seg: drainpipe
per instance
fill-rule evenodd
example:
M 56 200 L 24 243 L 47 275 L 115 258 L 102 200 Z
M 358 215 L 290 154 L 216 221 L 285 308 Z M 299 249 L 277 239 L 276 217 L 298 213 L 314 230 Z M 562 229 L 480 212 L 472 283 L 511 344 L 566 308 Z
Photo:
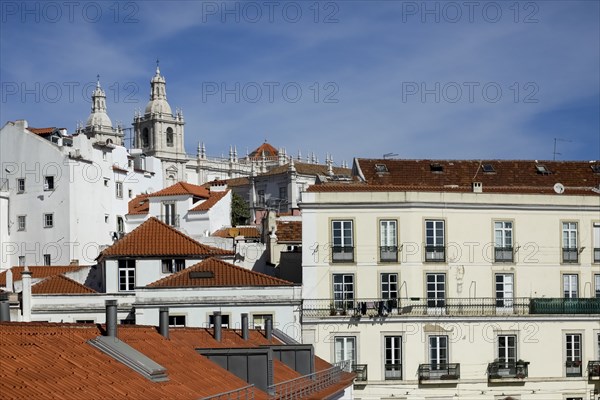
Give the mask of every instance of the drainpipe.
M 222 319 L 221 312 L 219 311 L 215 311 L 214 314 L 214 339 L 219 342 L 221 341 L 222 331 Z
M 272 336 L 272 318 L 271 316 L 267 316 L 265 322 L 265 336 L 267 340 L 271 340 Z
M 0 322 L 10 322 L 10 306 L 7 293 L 4 293 L 0 295 Z
M 247 341 L 249 337 L 248 324 L 248 314 L 246 313 L 242 313 L 241 316 L 242 320 L 241 325 L 242 323 L 242 336 L 243 340 Z
M 117 337 L 117 300 L 105 300 L 106 312 L 106 336 L 111 337 Z
M 31 322 L 32 293 L 31 284 L 32 277 L 32 273 L 26 265 L 22 273 L 22 291 L 21 295 L 22 299 L 22 320 L 25 322 Z
M 168 307 L 160 307 L 159 310 L 159 333 L 164 337 L 168 339 L 169 337 L 169 311 Z

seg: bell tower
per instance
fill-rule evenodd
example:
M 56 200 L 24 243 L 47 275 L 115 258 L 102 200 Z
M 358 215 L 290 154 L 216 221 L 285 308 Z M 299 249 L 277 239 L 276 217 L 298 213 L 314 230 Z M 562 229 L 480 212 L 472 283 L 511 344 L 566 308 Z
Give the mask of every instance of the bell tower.
M 134 117 L 134 147 L 139 148 L 147 155 L 161 159 L 165 186 L 179 181 L 186 181 L 185 166 L 189 160 L 184 147 L 184 120 L 182 111 L 178 110 L 173 114 L 166 95 L 166 80 L 161 74 L 157 60 L 156 72 L 150 82 L 150 97 L 143 114 L 138 111 Z
M 86 125 L 83 131 L 88 138 L 94 138 L 98 141 L 108 144 L 113 143 L 116 145 L 123 146 L 123 141 L 124 135 L 119 125 L 117 129 L 113 128 L 112 123 L 107 113 L 106 102 L 106 95 L 100 84 L 100 78 L 98 74 L 96 87 L 92 95 L 92 107 L 91 112 L 87 120 Z

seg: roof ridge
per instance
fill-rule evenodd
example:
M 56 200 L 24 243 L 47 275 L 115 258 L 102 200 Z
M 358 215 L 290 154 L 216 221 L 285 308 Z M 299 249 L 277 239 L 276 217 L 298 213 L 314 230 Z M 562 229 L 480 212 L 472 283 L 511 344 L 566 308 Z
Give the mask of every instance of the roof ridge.
M 289 284 L 293 284 L 292 282 L 288 281 L 278 278 L 259 272 L 248 269 L 238 266 L 237 265 L 228 263 L 222 260 L 218 259 L 214 257 L 211 257 L 206 260 L 202 260 L 206 261 L 210 259 L 213 259 L 218 262 L 225 265 L 233 267 L 244 272 L 253 274 L 254 275 L 271 279 L 282 282 L 283 283 Z M 201 262 L 197 264 L 196 265 L 203 263 Z
M 36 287 L 41 288 L 44 284 L 48 285 L 53 280 L 60 280 L 65 281 L 69 284 L 74 285 L 91 293 L 98 293 L 97 291 L 70 278 L 64 275 L 64 273 L 62 274 L 54 275 L 44 278 L 40 281 L 33 284 L 32 290 Z

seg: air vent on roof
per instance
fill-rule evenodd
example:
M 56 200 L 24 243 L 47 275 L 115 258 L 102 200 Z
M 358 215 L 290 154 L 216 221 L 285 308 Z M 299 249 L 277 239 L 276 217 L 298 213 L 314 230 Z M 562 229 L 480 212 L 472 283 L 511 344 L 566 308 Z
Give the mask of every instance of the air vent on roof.
M 537 173 L 545 175 L 551 174 L 551 172 L 545 165 L 541 164 L 536 164 L 536 169 Z
M 430 164 L 430 170 L 433 172 L 443 172 L 444 169 L 442 165 L 438 163 L 434 163 Z
M 483 172 L 486 173 L 494 173 L 495 171 L 495 170 L 492 164 L 483 164 L 482 167 Z
M 386 165 L 384 164 L 375 164 L 375 169 L 377 173 L 383 173 L 388 172 L 388 169 Z
M 214 278 L 214 272 L 212 271 L 191 271 L 189 274 L 190 279 L 201 279 Z
M 594 173 L 600 174 L 600 164 L 594 164 L 590 165 L 591 168 Z

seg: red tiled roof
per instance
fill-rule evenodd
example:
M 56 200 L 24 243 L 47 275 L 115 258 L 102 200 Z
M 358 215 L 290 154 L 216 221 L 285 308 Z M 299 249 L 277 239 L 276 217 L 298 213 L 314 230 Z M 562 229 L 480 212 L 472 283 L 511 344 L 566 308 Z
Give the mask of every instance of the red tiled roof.
M 37 135 L 45 135 L 53 133 L 56 128 L 54 127 L 38 128 L 28 127 L 27 129 L 31 132 Z
M 290 286 L 294 283 L 253 271 L 213 258 L 209 258 L 188 268 L 152 283 L 146 287 L 199 287 L 230 286 L 234 287 L 257 286 Z M 198 272 L 205 272 L 212 276 L 204 278 L 194 278 L 193 275 Z
M 279 153 L 277 149 L 265 141 L 266 142 L 262 144 L 248 155 L 252 159 L 258 159 L 262 158 L 263 152 L 265 157 L 277 157 Z
M 80 265 L 70 265 L 68 266 L 30 266 L 28 267 L 32 275 L 32 279 L 36 279 L 45 278 L 53 276 L 62 274 L 66 272 L 76 271 L 84 267 Z M 13 282 L 22 280 L 21 274 L 24 269 L 24 267 L 15 266 L 10 269 L 13 275 Z M 6 286 L 6 275 L 7 271 L 3 271 L 0 275 L 0 286 Z M 10 287 L 9 290 L 13 290 Z
M 226 184 L 227 182 L 228 187 L 236 187 L 241 186 L 248 185 L 250 181 L 248 177 L 240 177 L 238 178 L 233 178 L 225 180 Z
M 236 227 L 234 228 L 223 228 L 218 230 L 214 232 L 211 236 L 226 238 L 232 238 L 230 230 L 233 229 L 238 229 L 238 236 L 243 236 L 246 238 L 260 238 L 261 236 L 260 231 L 255 227 Z
M 128 215 L 139 214 L 147 214 L 149 211 L 149 199 L 148 201 L 149 195 L 147 194 L 140 194 L 128 202 Z
M 160 221 L 154 217 L 151 217 L 135 229 L 106 249 L 101 252 L 98 258 L 110 257 L 112 258 L 120 256 L 145 257 L 173 256 L 184 257 L 199 257 L 221 255 L 233 255 L 233 252 L 202 244 L 187 236 L 176 229 Z
M 302 242 L 302 221 L 277 221 L 277 229 L 276 234 L 278 242 Z
M 150 197 L 168 196 L 185 195 L 189 195 L 206 198 L 210 196 L 208 189 L 204 187 L 184 182 L 178 182 L 173 185 L 154 193 L 150 194 Z
M 482 182 L 483 192 L 502 193 L 555 194 L 554 185 L 560 182 L 565 188 L 564 195 L 574 194 L 581 195 L 599 195 L 590 189 L 600 187 L 600 174 L 593 171 L 592 165 L 600 165 L 600 162 L 570 161 L 546 161 L 522 160 L 406 160 L 358 159 L 356 163 L 364 177 L 365 183 L 333 183 L 310 186 L 308 192 L 411 191 L 450 192 L 472 192 L 472 182 Z M 543 165 L 550 173 L 540 173 L 535 165 Z M 377 172 L 376 164 L 385 165 L 387 172 Z M 491 165 L 494 172 L 484 172 L 483 167 L 487 164 Z M 432 171 L 432 164 L 443 171 Z
M 190 211 L 194 212 L 201 211 L 207 211 L 219 201 L 228 194 L 230 190 L 225 190 L 227 191 L 214 192 L 210 192 L 210 197 L 197 206 L 191 209 Z
M 55 275 L 33 285 L 32 288 L 32 294 L 84 294 L 97 293 L 96 291 L 73 280 L 62 275 Z

